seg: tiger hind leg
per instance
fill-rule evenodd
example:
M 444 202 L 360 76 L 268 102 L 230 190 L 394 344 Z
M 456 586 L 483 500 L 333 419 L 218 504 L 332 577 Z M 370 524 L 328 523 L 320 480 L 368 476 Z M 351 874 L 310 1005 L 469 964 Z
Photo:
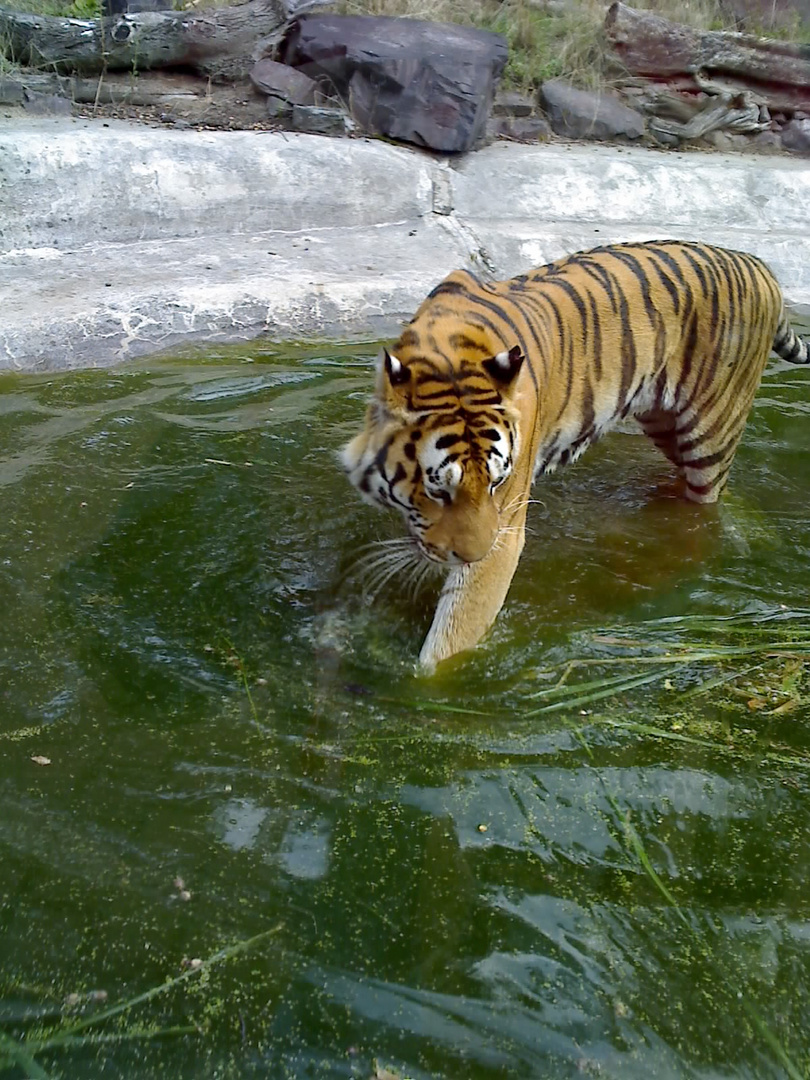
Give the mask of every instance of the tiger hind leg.
M 734 424 L 724 432 L 722 442 L 718 445 L 711 443 L 707 446 L 693 430 L 678 431 L 679 418 L 677 414 L 660 411 L 655 411 L 636 417 L 645 433 L 669 460 L 677 467 L 685 485 L 683 494 L 690 501 L 703 504 L 715 503 L 724 489 L 745 422 Z
M 675 465 L 680 465 L 680 460 L 676 428 L 677 418 L 674 414 L 662 411 L 656 410 L 635 417 L 645 433 L 665 456 Z

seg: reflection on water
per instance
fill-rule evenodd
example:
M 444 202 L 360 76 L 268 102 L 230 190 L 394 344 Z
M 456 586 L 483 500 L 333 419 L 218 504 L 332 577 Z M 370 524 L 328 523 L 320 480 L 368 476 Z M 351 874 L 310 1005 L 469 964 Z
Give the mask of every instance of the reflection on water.
M 666 463 L 634 432 L 613 434 L 576 466 L 537 485 L 528 545 L 505 610 L 484 646 L 423 681 L 412 670 L 435 596 L 388 589 L 371 605 L 351 569 L 362 546 L 401 527 L 357 501 L 336 466 L 333 452 L 356 428 L 370 384 L 369 349 L 229 351 L 201 362 L 166 361 L 56 377 L 0 377 L 0 750 L 0 1076 L 370 1078 L 377 1063 L 412 1079 L 804 1077 L 810 1064 L 810 844 L 810 617 L 810 441 L 808 373 L 776 363 L 766 376 L 722 507 L 690 507 L 673 497 Z M 106 1019 L 103 1010 L 157 988 L 161 991 Z M 228 948 L 270 930 L 271 934 L 231 957 Z

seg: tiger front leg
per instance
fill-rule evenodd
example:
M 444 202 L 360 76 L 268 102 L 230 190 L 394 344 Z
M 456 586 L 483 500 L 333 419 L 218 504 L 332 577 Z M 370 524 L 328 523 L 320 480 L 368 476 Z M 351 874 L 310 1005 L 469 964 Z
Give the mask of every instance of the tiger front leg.
M 474 648 L 494 622 L 504 603 L 525 543 L 525 506 L 507 529 L 499 534 L 490 552 L 482 560 L 453 569 L 448 575 L 440 595 L 432 623 L 419 655 L 419 667 L 424 674 L 431 674 L 438 663 L 466 649 Z

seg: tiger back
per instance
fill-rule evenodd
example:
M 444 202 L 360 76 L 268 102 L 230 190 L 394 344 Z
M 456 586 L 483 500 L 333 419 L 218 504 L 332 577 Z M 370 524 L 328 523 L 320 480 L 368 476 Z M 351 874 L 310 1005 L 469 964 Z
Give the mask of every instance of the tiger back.
M 788 361 L 808 363 L 808 347 L 789 327 L 779 284 L 765 264 L 752 255 L 696 243 L 665 241 L 606 246 L 577 254 L 506 281 L 486 284 L 467 271 L 455 271 L 429 294 L 378 369 L 376 392 L 361 432 L 341 453 L 350 480 L 368 501 L 398 508 L 406 519 L 414 553 L 450 570 L 421 658 L 424 668 L 478 641 L 501 608 L 523 546 L 526 509 L 533 478 L 576 460 L 592 443 L 622 419 L 633 417 L 682 475 L 685 498 L 701 503 L 715 502 L 724 487 L 763 370 L 772 349 Z

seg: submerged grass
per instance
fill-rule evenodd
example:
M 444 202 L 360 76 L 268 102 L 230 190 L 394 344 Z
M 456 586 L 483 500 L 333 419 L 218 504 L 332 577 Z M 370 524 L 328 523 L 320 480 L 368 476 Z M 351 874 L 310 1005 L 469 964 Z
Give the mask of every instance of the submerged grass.
M 39 1055 L 59 1050 L 77 1049 L 105 1043 L 193 1034 L 200 1029 L 192 1025 L 175 1025 L 167 1027 L 134 1026 L 110 1033 L 85 1032 L 173 990 L 192 979 L 198 979 L 213 966 L 236 956 L 270 939 L 281 931 L 282 923 L 277 926 L 217 951 L 206 959 L 195 963 L 180 974 L 135 996 L 76 1020 L 65 1020 L 36 1037 L 28 1033 L 16 1039 L 0 1030 L 0 1070 L 16 1066 L 29 1080 L 49 1080 L 49 1075 L 35 1059 Z M 5 1022 L 19 1025 L 19 1020 Z
M 656 870 L 640 836 L 632 823 L 629 811 L 622 809 L 614 795 L 606 793 L 613 810 L 623 827 L 625 845 L 629 852 L 636 857 L 641 868 L 682 923 L 687 933 L 717 970 L 721 985 L 728 991 L 732 991 L 734 997 L 763 1041 L 778 1060 L 791 1080 L 806 1080 L 808 1062 L 801 1069 L 781 1041 L 761 1015 L 759 1011 L 741 987 L 734 987 L 732 979 L 711 941 L 688 919 L 671 891 Z
M 581 645 L 589 653 L 526 672 L 517 686 L 520 704 L 508 713 L 499 705 L 488 710 L 430 698 L 391 702 L 420 712 L 462 714 L 500 720 L 535 722 L 540 716 L 569 714 L 579 732 L 601 726 L 787 766 L 805 768 L 810 765 L 810 752 L 780 743 L 768 722 L 798 711 L 797 722 L 810 705 L 810 611 L 779 611 L 774 613 L 715 618 L 700 616 L 664 620 L 589 634 Z M 533 689 L 539 679 L 554 680 L 541 689 Z M 523 702 L 537 701 L 537 707 L 524 708 Z
M 650 881 L 683 926 L 685 936 L 714 969 L 717 974 L 717 984 L 744 1012 L 754 1030 L 780 1063 L 790 1080 L 805 1080 L 810 1073 L 810 1059 L 800 1066 L 793 1058 L 786 1047 L 763 1017 L 742 986 L 737 985 L 713 939 L 697 924 L 686 915 L 675 896 L 656 869 L 640 835 L 633 824 L 629 810 L 622 807 L 616 794 L 610 789 L 602 772 L 596 768 L 607 801 L 621 829 L 621 843 L 627 852 Z M 594 766 L 596 760 L 584 734 L 580 732 L 577 737 Z

